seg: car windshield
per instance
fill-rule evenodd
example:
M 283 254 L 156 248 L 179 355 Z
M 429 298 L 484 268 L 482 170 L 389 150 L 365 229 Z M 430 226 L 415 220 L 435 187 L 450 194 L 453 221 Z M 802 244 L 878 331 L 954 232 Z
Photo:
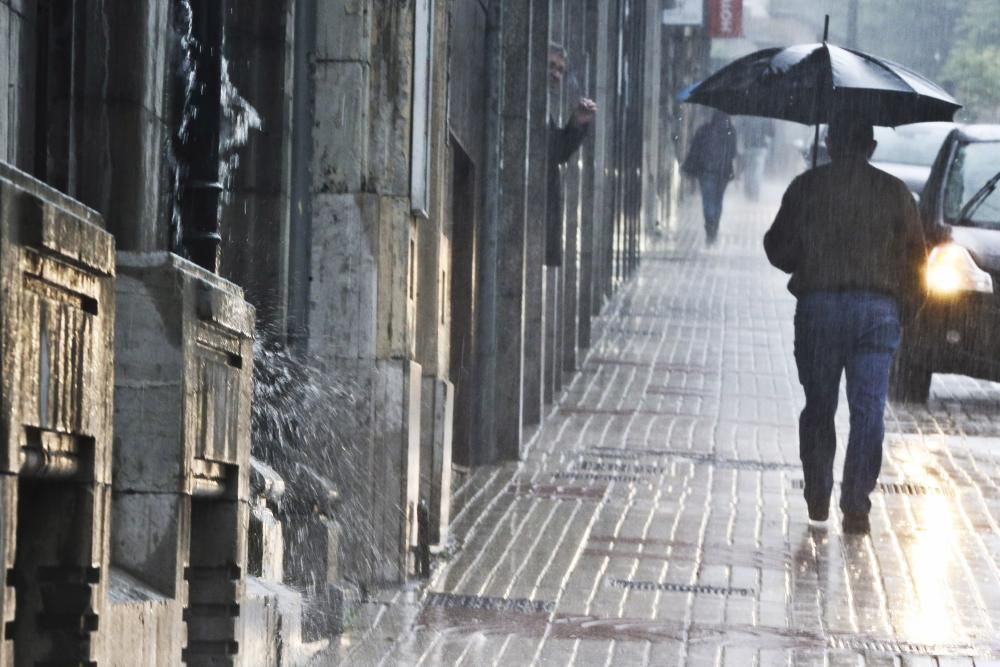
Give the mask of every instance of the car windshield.
M 875 129 L 876 148 L 871 161 L 927 166 L 932 165 L 943 142 L 949 132 L 955 127 L 951 123 L 925 123 L 899 127 L 895 129 L 879 127 Z
M 944 197 L 944 212 L 947 220 L 979 227 L 1000 228 L 1000 188 L 987 195 L 970 215 L 968 220 L 960 221 L 959 217 L 965 205 L 1000 169 L 1000 142 L 960 143 L 948 174 Z

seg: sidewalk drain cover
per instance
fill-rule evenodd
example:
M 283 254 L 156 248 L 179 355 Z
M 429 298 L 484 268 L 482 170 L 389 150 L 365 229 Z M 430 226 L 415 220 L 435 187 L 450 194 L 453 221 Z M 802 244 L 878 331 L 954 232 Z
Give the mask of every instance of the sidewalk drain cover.
M 675 583 L 634 580 L 611 579 L 609 584 L 613 587 L 631 590 L 658 591 L 704 594 L 711 595 L 748 597 L 753 595 L 752 589 L 740 588 L 722 587 L 707 585 L 679 584 Z
M 427 598 L 425 606 L 452 609 L 463 609 L 521 613 L 526 614 L 548 614 L 553 612 L 556 604 L 553 602 L 514 598 L 505 598 L 449 594 L 445 593 L 432 593 Z
M 651 385 L 646 388 L 646 394 L 652 396 L 668 396 L 686 398 L 709 398 L 714 397 L 719 393 L 703 388 L 675 387 L 655 385 Z
M 588 500 L 599 501 L 603 499 L 608 487 L 592 485 L 584 486 L 570 486 L 554 484 L 536 484 L 529 482 L 514 482 L 507 488 L 508 492 L 520 497 L 529 497 L 558 500 Z
M 938 487 L 931 487 L 914 483 L 880 482 L 876 484 L 876 491 L 890 495 L 907 495 L 912 496 L 935 495 L 952 495 L 949 490 Z M 796 479 L 791 481 L 792 488 L 796 490 L 804 490 L 804 480 Z M 842 486 L 841 482 L 836 484 L 838 487 Z
M 606 473 L 619 473 L 643 475 L 658 475 L 663 473 L 665 469 L 660 466 L 629 461 L 619 462 L 612 462 L 608 461 L 583 459 L 579 465 L 579 470 Z
M 555 479 L 565 479 L 581 481 L 625 482 L 639 482 L 644 481 L 644 477 L 637 475 L 605 474 L 599 473 L 572 472 L 559 472 L 552 477 Z
M 903 641 L 891 640 L 882 640 L 852 636 L 830 636 L 828 640 L 829 648 L 837 650 L 845 650 L 897 655 L 954 656 L 967 656 L 984 655 L 983 651 L 972 645 L 944 644 L 920 644 Z
M 736 459 L 719 457 L 713 453 L 671 449 L 656 450 L 644 449 L 619 449 L 608 447 L 597 447 L 588 449 L 581 453 L 581 457 L 585 456 L 602 459 L 636 460 L 641 457 L 666 458 L 677 458 L 691 461 L 696 463 L 713 465 L 722 468 L 756 471 L 769 471 L 800 470 L 801 466 L 797 464 L 763 461 L 751 459 Z M 663 472 L 662 467 L 659 472 Z

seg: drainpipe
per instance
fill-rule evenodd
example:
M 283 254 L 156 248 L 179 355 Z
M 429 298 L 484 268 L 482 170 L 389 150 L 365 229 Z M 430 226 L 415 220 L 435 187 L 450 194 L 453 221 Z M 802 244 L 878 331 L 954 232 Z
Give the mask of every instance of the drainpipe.
M 219 201 L 223 187 L 220 181 L 220 128 L 221 114 L 222 52 L 225 3 L 219 0 L 191 0 L 192 36 L 197 44 L 194 54 L 197 82 L 185 103 L 186 133 L 180 139 L 179 158 L 186 168 L 186 174 L 182 180 L 179 204 L 183 246 L 191 260 L 207 270 L 218 273 L 220 241 Z
M 475 442 L 479 445 L 470 453 L 474 464 L 492 463 L 497 459 L 495 425 L 496 419 L 495 404 L 497 373 L 497 342 L 496 319 L 497 285 L 496 281 L 500 186 L 502 77 L 501 8 L 502 0 L 489 0 L 485 40 L 487 87 L 482 191 L 483 201 L 478 238 L 479 254 L 477 261 L 476 351 L 477 387 L 475 430 Z
M 312 133 L 314 109 L 314 83 L 310 68 L 310 60 L 315 50 L 317 0 L 295 0 L 292 120 L 292 150 L 289 235 L 288 336 L 294 348 L 304 350 L 308 337 L 309 281 L 311 257 L 312 179 L 313 140 Z

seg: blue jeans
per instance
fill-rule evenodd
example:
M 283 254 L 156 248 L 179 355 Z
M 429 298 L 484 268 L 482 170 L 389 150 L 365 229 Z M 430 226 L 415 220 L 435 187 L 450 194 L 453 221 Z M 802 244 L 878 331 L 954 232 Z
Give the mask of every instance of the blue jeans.
M 707 237 L 712 241 L 717 236 L 722 211 L 722 205 L 724 193 L 729 181 L 722 175 L 704 171 L 699 177 L 699 181 L 705 222 L 705 229 Z
M 874 488 L 881 468 L 884 433 L 884 414 L 891 360 L 901 338 L 896 299 L 881 294 L 859 291 L 810 293 L 799 298 L 795 314 L 795 355 L 799 378 L 805 392 L 806 403 L 799 420 L 800 454 L 804 473 L 806 502 L 813 506 L 828 506 L 833 486 L 833 465 L 836 447 L 835 417 L 842 371 L 846 371 L 850 424 L 840 501 L 841 511 L 868 513 L 871 507 L 869 495 Z

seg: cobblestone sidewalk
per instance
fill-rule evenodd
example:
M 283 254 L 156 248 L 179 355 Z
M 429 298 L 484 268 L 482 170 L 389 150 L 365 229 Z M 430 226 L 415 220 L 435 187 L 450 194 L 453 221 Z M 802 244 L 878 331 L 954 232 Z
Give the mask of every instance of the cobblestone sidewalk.
M 345 636 L 320 664 L 369 665 L 1000 665 L 1000 388 L 953 376 L 935 377 L 928 407 L 891 405 L 888 414 L 886 460 L 872 511 L 872 537 L 842 536 L 834 498 L 832 519 L 822 529 L 807 522 L 797 454 L 796 420 L 802 401 L 791 354 L 793 298 L 784 290 L 784 276 L 767 265 L 759 243 L 774 208 L 741 205 L 731 196 L 717 247 L 704 249 L 696 220 L 666 234 L 646 256 L 639 275 L 619 296 L 601 321 L 601 337 L 533 442 L 522 465 L 479 471 L 462 490 L 464 509 L 453 524 L 459 548 L 424 590 L 404 592 L 381 604 L 372 604 L 369 630 Z M 847 435 L 846 403 L 842 400 L 838 434 Z

